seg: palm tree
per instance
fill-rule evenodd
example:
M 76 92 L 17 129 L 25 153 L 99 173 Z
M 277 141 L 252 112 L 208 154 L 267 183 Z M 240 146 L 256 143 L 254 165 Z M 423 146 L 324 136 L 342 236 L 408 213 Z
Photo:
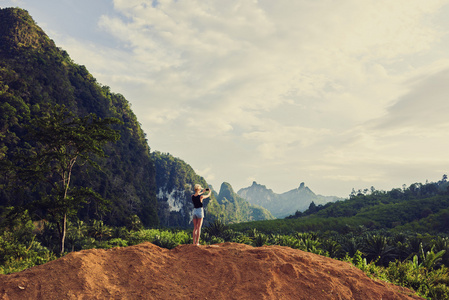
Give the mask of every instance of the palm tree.
M 338 242 L 333 240 L 327 239 L 321 244 L 322 249 L 328 253 L 329 257 L 336 258 L 342 257 L 343 252 L 342 247 Z
M 213 223 L 211 223 L 205 228 L 204 229 L 204 233 L 209 235 L 210 236 L 214 236 L 220 238 L 221 238 L 225 241 L 229 241 L 233 239 L 234 235 L 234 233 L 232 229 L 231 229 L 220 220 L 219 219 L 215 219 Z
M 354 238 L 355 237 L 352 237 L 348 238 L 343 238 L 341 242 L 340 243 L 342 247 L 343 252 L 347 253 L 349 257 L 354 257 L 355 253 L 356 255 L 357 250 L 361 250 L 362 248 L 361 244 L 358 239 Z
M 257 233 L 254 237 L 253 242 L 253 246 L 258 247 L 260 247 L 267 244 L 268 240 L 268 238 L 265 234 L 261 233 Z
M 93 223 L 91 227 L 90 225 L 89 231 L 89 235 L 92 237 L 101 241 L 105 238 L 110 237 L 112 234 L 112 229 L 108 226 L 103 223 L 103 221 L 99 220 L 93 220 Z
M 395 248 L 388 244 L 387 238 L 381 235 L 368 235 L 363 246 L 364 253 L 368 260 L 372 261 L 378 259 L 378 263 L 382 265 L 396 258 L 395 252 Z

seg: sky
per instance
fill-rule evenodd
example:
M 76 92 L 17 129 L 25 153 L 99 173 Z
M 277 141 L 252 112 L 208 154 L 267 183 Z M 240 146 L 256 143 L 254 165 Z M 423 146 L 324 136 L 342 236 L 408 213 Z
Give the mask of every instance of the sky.
M 183 160 L 217 190 L 223 181 L 230 183 L 235 191 L 249 186 L 255 181 L 280 194 L 296 188 L 303 182 L 316 194 L 348 197 L 352 190 L 372 188 L 386 191 L 415 183 L 436 182 L 449 172 L 449 0 L 275 0 L 38 0 L 0 0 L 0 7 L 19 7 L 27 10 L 36 22 L 77 64 L 84 65 L 102 85 L 108 85 L 113 92 L 122 94 L 130 103 L 148 139 L 151 150 L 170 154 Z

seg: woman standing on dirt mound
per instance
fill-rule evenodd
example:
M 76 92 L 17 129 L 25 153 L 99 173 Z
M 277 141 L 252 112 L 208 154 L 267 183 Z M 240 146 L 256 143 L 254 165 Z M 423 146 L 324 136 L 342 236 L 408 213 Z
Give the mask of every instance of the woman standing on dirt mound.
M 193 216 L 194 229 L 193 232 L 193 244 L 195 245 L 199 245 L 199 242 L 204 215 L 203 204 L 203 200 L 211 196 L 211 192 L 208 187 L 207 189 L 203 189 L 200 184 L 195 184 L 194 188 L 195 192 L 195 193 L 192 197 L 192 201 L 194 205 Z M 206 195 L 203 195 L 206 191 L 210 192 Z

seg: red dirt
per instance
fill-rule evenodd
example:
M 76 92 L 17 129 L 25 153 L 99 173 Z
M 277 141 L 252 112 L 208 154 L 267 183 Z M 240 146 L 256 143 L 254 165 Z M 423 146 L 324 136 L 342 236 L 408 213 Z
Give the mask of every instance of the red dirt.
M 310 253 L 281 246 L 269 246 L 257 248 L 242 244 L 228 243 L 206 246 L 181 245 L 171 250 L 160 248 L 150 243 L 145 243 L 135 246 L 105 250 L 94 249 L 71 253 L 62 258 L 21 272 L 8 275 L 0 275 L 0 299 L 14 299 L 200 299 L 361 299 L 365 300 L 410 299 L 423 299 L 416 296 L 409 290 L 380 281 L 372 280 L 361 271 L 350 264 Z

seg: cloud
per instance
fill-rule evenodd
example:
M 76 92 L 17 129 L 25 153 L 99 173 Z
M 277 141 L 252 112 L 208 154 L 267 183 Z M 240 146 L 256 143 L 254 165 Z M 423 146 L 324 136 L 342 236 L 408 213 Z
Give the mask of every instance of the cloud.
M 418 79 L 415 78 L 410 88 L 410 92 L 398 99 L 399 100 L 387 108 L 387 114 L 381 118 L 374 121 L 374 129 L 385 131 L 390 130 L 409 131 L 417 133 L 425 132 L 429 134 L 435 133 L 444 129 L 444 136 L 448 132 L 449 124 L 449 120 L 447 117 L 449 114 L 449 103 L 448 99 L 449 91 L 449 69 L 445 69 L 435 74 L 424 76 Z
M 427 15 L 442 6 L 441 2 L 423 5 L 421 1 L 373 2 L 346 1 L 337 3 L 326 1 L 310 3 L 279 2 L 275 5 L 266 1 L 232 1 L 224 3 L 217 1 L 161 1 L 154 7 L 147 1 L 131 1 L 115 0 L 115 10 L 123 17 L 105 15 L 100 19 L 99 26 L 122 41 L 132 52 L 132 60 L 138 62 L 140 66 L 132 65 L 136 77 L 153 78 L 148 84 L 155 95 L 160 95 L 157 91 L 164 89 L 165 102 L 176 101 L 188 102 L 194 108 L 198 104 L 218 103 L 215 107 L 226 105 L 250 114 L 249 110 L 270 110 L 288 101 L 303 101 L 302 97 L 312 97 L 332 109 L 347 106 L 351 108 L 357 107 L 353 102 L 370 103 L 371 99 L 363 100 L 358 92 L 352 94 L 356 101 L 348 93 L 348 88 L 366 87 L 379 72 L 384 81 L 389 77 L 388 62 L 403 56 L 424 51 L 439 39 L 441 33 L 431 26 L 423 26 Z M 232 113 L 227 113 L 222 117 L 234 124 Z M 328 100 L 322 96 L 333 96 L 334 100 Z M 375 61 L 383 61 L 384 66 Z M 176 94 L 170 93 L 175 88 Z
M 62 33 L 57 26 L 49 29 L 59 45 L 68 51 L 75 61 L 86 66 L 102 84 L 109 85 L 114 92 L 122 93 L 131 103 L 153 149 L 169 152 L 185 160 L 215 186 L 226 180 L 238 188 L 255 180 L 281 192 L 304 181 L 318 189 L 325 180 L 328 193 L 349 194 L 352 187 L 361 188 L 358 184 L 392 182 L 404 174 L 440 172 L 445 161 L 443 149 L 447 146 L 447 105 L 444 99 L 449 92 L 444 84 L 449 78 L 447 19 L 448 1 L 400 0 L 396 1 L 320 0 L 315 1 L 177 0 L 115 0 L 109 5 L 92 4 L 88 22 L 89 32 L 82 26 Z M 88 11 L 91 1 L 82 1 L 83 8 Z
M 432 21 L 432 16 L 444 5 L 445 1 L 426 2 L 418 1 L 316 1 L 312 2 L 270 1 L 159 1 L 157 5 L 150 5 L 149 1 L 133 1 L 115 0 L 114 6 L 119 16 L 103 16 L 99 23 L 101 28 L 129 47 L 132 70 L 145 92 L 145 101 L 136 99 L 141 114 L 146 125 L 152 132 L 177 131 L 185 145 L 194 136 L 193 132 L 210 137 L 210 142 L 225 141 L 222 151 L 237 151 L 241 157 L 229 154 L 228 164 L 238 163 L 250 166 L 249 174 L 262 174 L 256 165 L 272 168 L 272 173 L 281 172 L 282 166 L 294 165 L 296 172 L 308 172 L 316 177 L 325 166 L 331 169 L 326 176 L 338 181 L 361 178 L 379 179 L 386 173 L 374 167 L 381 162 L 388 163 L 388 155 L 399 156 L 394 149 L 398 142 L 385 139 L 381 130 L 375 131 L 368 124 L 387 124 L 388 120 L 414 120 L 404 107 L 405 101 L 410 109 L 423 110 L 419 101 L 419 89 L 404 83 L 428 62 L 402 61 L 427 51 L 440 42 L 444 34 Z M 371 176 L 362 176 L 363 171 L 359 164 L 372 167 Z M 194 157 L 186 147 L 180 151 L 184 157 Z M 399 148 L 407 147 L 412 140 L 399 142 Z M 204 163 L 192 158 L 192 162 L 205 169 Z M 205 145 L 201 153 L 212 152 L 210 146 Z M 248 150 L 236 150 L 235 142 Z M 169 114 L 174 107 L 183 113 Z M 428 85 L 422 87 L 422 92 L 427 91 Z

